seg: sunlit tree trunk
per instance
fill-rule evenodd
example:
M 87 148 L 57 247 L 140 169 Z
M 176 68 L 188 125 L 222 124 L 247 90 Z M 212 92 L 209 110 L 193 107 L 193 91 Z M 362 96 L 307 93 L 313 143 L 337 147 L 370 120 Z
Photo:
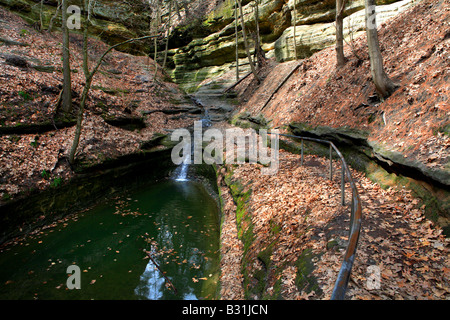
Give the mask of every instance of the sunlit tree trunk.
M 260 33 L 259 22 L 259 0 L 255 0 L 255 23 L 256 27 L 255 38 L 255 58 L 257 62 L 258 69 L 262 68 L 264 66 L 265 62 L 265 55 L 261 47 Z
M 294 55 L 296 61 L 298 57 L 297 51 L 296 34 L 296 24 L 297 16 L 296 1 L 298 0 L 294 0 L 293 8 L 294 16 L 293 31 L 293 35 L 294 51 Z
M 254 76 L 258 83 L 262 82 L 261 81 L 258 75 L 256 70 L 250 53 L 246 34 L 244 18 L 242 7 L 241 0 L 236 0 L 239 7 L 240 17 L 242 30 L 244 43 L 245 48 L 246 52 L 252 72 Z
M 238 38 L 238 8 L 236 3 L 235 10 L 235 46 L 236 64 L 236 81 L 240 80 L 239 79 L 239 57 Z
M 343 33 L 343 15 L 346 2 L 346 0 L 336 0 L 336 51 L 337 67 L 341 67 L 345 64 L 346 60 L 345 56 L 344 55 L 344 47 L 343 43 L 344 38 Z
M 371 74 L 377 91 L 379 95 L 385 98 L 392 94 L 396 90 L 396 86 L 388 76 L 385 71 L 383 65 L 383 59 L 382 57 L 378 38 L 376 22 L 376 9 L 375 0 L 365 0 L 366 11 L 365 12 L 367 39 L 370 61 Z

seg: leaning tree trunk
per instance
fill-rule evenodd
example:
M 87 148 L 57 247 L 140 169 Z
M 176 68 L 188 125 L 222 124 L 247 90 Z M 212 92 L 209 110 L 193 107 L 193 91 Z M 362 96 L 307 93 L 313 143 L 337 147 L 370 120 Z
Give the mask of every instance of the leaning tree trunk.
M 85 76 L 85 84 L 81 96 L 81 100 L 77 118 L 77 122 L 75 130 L 75 133 L 71 148 L 69 155 L 69 163 L 72 164 L 74 163 L 76 152 L 78 147 L 82 129 L 83 116 L 88 96 L 92 82 L 94 76 L 100 67 L 105 57 L 109 52 L 118 47 L 122 45 L 136 41 L 148 39 L 154 36 L 142 36 L 144 37 L 130 39 L 125 41 L 109 47 L 102 55 L 97 61 L 95 66 L 92 71 L 88 71 L 88 66 L 86 63 L 83 67 Z M 84 38 L 84 44 L 88 41 L 86 32 Z M 83 54 L 87 56 L 87 51 L 84 51 Z M 84 45 L 86 48 L 88 46 Z
M 376 22 L 376 9 L 375 0 L 365 0 L 366 9 L 365 14 L 367 38 L 369 52 L 371 73 L 376 89 L 379 95 L 385 98 L 392 94 L 396 90 L 396 86 L 388 76 L 385 71 L 383 65 L 383 59 L 382 57 L 378 38 Z
M 57 6 L 54 15 L 51 17 L 47 31 L 49 33 L 53 32 L 52 31 L 54 21 L 56 18 L 58 14 L 59 10 L 61 10 L 61 0 L 58 0 Z
M 72 107 L 71 81 L 70 59 L 69 38 L 69 31 L 67 25 L 67 4 L 68 0 L 62 0 L 62 26 L 63 46 L 62 50 L 63 54 L 63 86 L 62 107 L 63 111 L 67 113 L 71 111 Z

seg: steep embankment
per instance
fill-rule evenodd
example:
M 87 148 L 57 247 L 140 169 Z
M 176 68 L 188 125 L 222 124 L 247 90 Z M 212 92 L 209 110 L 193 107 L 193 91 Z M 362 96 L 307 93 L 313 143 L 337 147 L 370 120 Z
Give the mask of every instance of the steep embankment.
M 30 193 L 62 185 L 76 175 L 66 162 L 75 131 L 75 120 L 85 79 L 82 70 L 82 38 L 78 35 L 71 35 L 71 56 L 72 84 L 74 108 L 67 117 L 57 117 L 56 106 L 62 85 L 60 33 L 49 34 L 36 31 L 14 14 L 0 8 L 1 47 L 0 52 L 0 148 L 1 152 L 0 179 L 0 194 L 2 203 Z M 190 100 L 159 68 L 155 78 L 155 63 L 151 59 L 133 56 L 113 50 L 105 59 L 93 81 L 84 117 L 83 128 L 77 155 L 77 169 L 82 170 L 125 155 L 140 153 L 159 146 L 167 130 L 188 126 L 201 115 L 201 109 L 193 104 Z M 89 63 L 91 68 L 108 46 L 99 40 L 89 39 Z
M 115 44 L 131 38 L 141 36 L 148 31 L 148 22 L 150 18 L 151 12 L 150 8 L 147 2 L 137 1 L 132 2 L 122 1 L 105 1 L 99 0 L 93 3 L 91 9 L 92 11 L 90 32 L 96 35 L 103 41 L 109 44 Z M 41 20 L 44 28 L 47 29 L 53 19 L 52 25 L 55 29 L 61 27 L 61 17 L 60 10 L 56 13 L 58 5 L 58 1 L 46 1 L 41 5 L 41 1 L 23 0 L 0 0 L 0 6 L 1 6 L 18 15 L 35 28 L 40 28 Z M 142 52 L 144 47 L 139 45 L 128 45 L 121 48 L 127 52 L 138 53 Z M 75 5 L 83 8 L 83 0 L 70 1 L 69 5 Z
M 280 83 L 291 68 L 287 68 L 282 64 L 276 65 L 268 74 L 262 86 L 256 87 L 250 78 L 242 82 L 237 89 L 243 103 L 241 109 L 255 116 L 261 114 L 272 121 L 272 127 L 287 127 L 297 134 L 319 136 L 331 139 L 345 145 L 356 147 L 387 170 L 414 179 L 403 183 L 424 199 L 425 204 L 431 208 L 434 220 L 442 219 L 442 225 L 447 225 L 449 216 L 450 161 L 449 156 L 450 141 L 449 96 L 449 57 L 447 53 L 450 46 L 449 22 L 450 10 L 449 1 L 430 1 L 424 0 L 412 8 L 383 24 L 379 27 L 379 36 L 386 69 L 390 77 L 401 86 L 392 96 L 383 101 L 379 101 L 372 83 L 365 34 L 353 41 L 354 50 L 346 44 L 345 51 L 348 61 L 343 68 L 336 70 L 334 48 L 329 48 L 315 54 L 310 58 L 300 61 L 301 65 L 272 98 L 267 100 L 273 92 L 274 82 Z M 385 177 L 378 177 L 366 167 L 362 168 L 381 183 Z M 425 199 L 428 192 L 434 193 L 434 199 Z
M 270 63 L 260 74 L 265 80 L 259 86 L 251 75 L 234 89 L 242 104 L 232 123 L 247 126 L 267 124 L 300 135 L 319 137 L 335 141 L 350 165 L 363 206 L 363 220 L 356 258 L 346 295 L 346 299 L 448 299 L 449 289 L 448 229 L 449 196 L 448 187 L 450 139 L 448 134 L 449 110 L 449 1 L 425 1 L 380 26 L 379 33 L 387 71 L 401 87 L 385 101 L 379 101 L 371 80 L 365 35 L 354 39 L 354 52 L 346 45 L 347 64 L 337 71 L 334 48 L 326 49 L 298 62 Z M 229 205 L 236 213 L 237 234 L 244 245 L 229 254 L 227 258 L 242 266 L 244 297 L 252 299 L 329 299 L 341 264 L 348 239 L 349 208 L 339 204 L 340 162 L 333 162 L 334 176 L 333 181 L 327 180 L 328 160 L 317 156 L 305 156 L 305 167 L 300 166 L 300 156 L 281 150 L 279 174 L 269 177 L 261 176 L 259 168 L 249 165 L 225 166 L 221 170 L 222 183 L 229 188 L 236 204 Z M 306 153 L 328 155 L 328 148 L 306 143 Z M 298 154 L 300 144 L 283 138 L 281 147 Z M 224 282 L 223 293 L 233 292 L 233 287 Z M 278 91 L 275 89 L 299 65 Z M 222 77 L 232 79 L 234 75 L 230 72 Z M 426 213 L 433 221 L 425 219 Z

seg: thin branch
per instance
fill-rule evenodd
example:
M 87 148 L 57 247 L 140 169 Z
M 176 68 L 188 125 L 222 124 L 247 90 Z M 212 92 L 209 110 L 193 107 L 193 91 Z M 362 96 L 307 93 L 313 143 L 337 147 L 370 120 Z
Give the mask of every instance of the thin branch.
M 173 284 L 165 274 L 160 267 L 152 257 L 149 251 L 144 250 L 144 251 L 153 263 L 164 277 L 166 280 L 174 290 L 174 293 L 177 294 L 178 294 L 178 292 L 176 288 Z
M 105 56 L 111 51 L 116 48 L 120 46 L 131 42 L 143 40 L 156 37 L 158 36 L 144 36 L 142 37 L 130 39 L 112 46 L 107 49 L 98 60 L 96 65 L 94 69 L 90 73 L 89 78 L 92 78 L 100 66 Z

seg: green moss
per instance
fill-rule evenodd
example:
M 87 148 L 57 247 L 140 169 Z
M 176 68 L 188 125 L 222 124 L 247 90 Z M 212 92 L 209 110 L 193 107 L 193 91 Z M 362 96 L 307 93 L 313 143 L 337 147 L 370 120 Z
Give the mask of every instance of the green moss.
M 227 172 L 224 178 L 224 182 L 226 183 L 230 190 L 237 207 L 236 210 L 236 221 L 238 233 L 238 237 L 242 242 L 244 246 L 243 251 L 242 272 L 244 279 L 244 288 L 246 297 L 252 296 L 255 292 L 254 286 L 250 284 L 252 278 L 249 273 L 249 269 L 245 258 L 252 243 L 254 242 L 253 225 L 251 217 L 251 212 L 249 212 L 249 202 L 251 194 L 251 189 L 246 189 L 240 181 L 233 179 L 233 171 L 231 170 Z M 263 274 L 257 273 L 256 277 L 259 278 L 263 277 Z M 260 288 L 255 290 L 259 292 Z
M 95 90 L 100 90 L 108 94 L 118 96 L 116 95 L 122 94 L 126 94 L 130 93 L 130 91 L 126 89 L 116 88 L 108 88 L 97 85 L 91 86 L 93 87 L 91 88 Z
M 6 202 L 11 200 L 12 199 L 11 195 L 6 192 L 4 192 L 2 196 L 2 201 Z
M 450 136 L 450 123 L 448 123 L 444 125 L 433 129 L 433 134 L 436 135 L 437 135 L 438 132 L 448 136 Z
M 21 97 L 26 101 L 34 100 L 33 99 L 33 97 L 29 94 L 28 93 L 23 91 L 19 91 L 18 94 Z
M 323 293 L 318 284 L 317 278 L 312 275 L 312 271 L 314 270 L 314 264 L 313 259 L 317 259 L 319 256 L 313 253 L 311 249 L 305 249 L 302 253 L 298 258 L 296 262 L 297 270 L 296 278 L 295 279 L 295 283 L 301 293 L 303 291 L 309 293 L 313 291 L 319 296 Z
M 269 129 L 271 121 L 266 119 L 263 114 L 259 114 L 253 117 L 249 112 L 245 111 L 235 115 L 231 120 L 231 124 L 245 129 L 252 128 L 256 130 L 263 129 Z

